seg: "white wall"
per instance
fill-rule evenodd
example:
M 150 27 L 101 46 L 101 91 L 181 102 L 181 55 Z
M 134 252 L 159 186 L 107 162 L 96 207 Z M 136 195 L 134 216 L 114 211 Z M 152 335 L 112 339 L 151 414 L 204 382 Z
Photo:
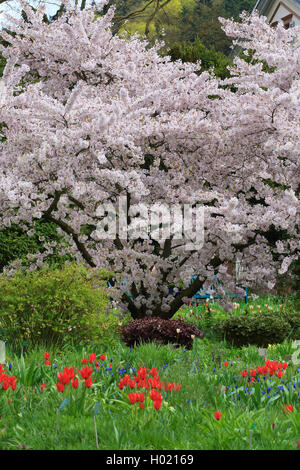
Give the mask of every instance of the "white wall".
M 300 5 L 299 5 L 295 3 L 291 0 L 280 0 L 282 1 L 277 0 L 272 7 L 267 17 L 268 17 L 269 21 L 272 17 L 272 23 L 276 21 L 278 21 L 278 22 L 284 17 L 290 14 L 290 9 L 294 12 L 300 17 Z M 294 15 L 293 16 L 292 21 L 296 22 L 295 23 L 295 27 L 300 25 L 300 18 L 298 18 Z M 272 16 L 280 3 L 280 6 L 276 13 L 274 17 Z M 289 7 L 289 11 L 286 7 Z

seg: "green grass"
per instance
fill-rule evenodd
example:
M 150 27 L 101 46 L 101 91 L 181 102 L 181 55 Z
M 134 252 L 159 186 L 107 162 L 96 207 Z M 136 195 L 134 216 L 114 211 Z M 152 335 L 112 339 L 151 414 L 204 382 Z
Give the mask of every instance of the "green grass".
M 96 443 L 93 416 L 96 403 L 100 402 L 99 413 L 96 417 L 99 449 L 114 450 L 128 449 L 133 450 L 219 450 L 226 449 L 247 450 L 249 446 L 249 432 L 253 425 L 252 449 L 277 450 L 284 449 L 288 450 L 295 449 L 300 438 L 300 367 L 290 363 L 283 378 L 285 385 L 278 377 L 268 377 L 262 385 L 255 383 L 250 394 L 244 391 L 247 379 L 241 377 L 240 372 L 247 367 L 247 371 L 265 363 L 255 346 L 234 349 L 224 342 L 206 338 L 196 340 L 191 351 L 152 344 L 146 344 L 132 350 L 122 345 L 105 350 L 95 347 L 88 350 L 83 346 L 69 346 L 61 350 L 51 349 L 51 366 L 44 365 L 43 348 L 30 351 L 23 357 L 16 356 L 7 348 L 7 367 L 11 364 L 10 374 L 18 378 L 16 390 L 0 390 L 0 449 L 96 449 Z M 155 410 L 149 396 L 146 400 L 145 410 L 130 404 L 127 396 L 131 389 L 118 389 L 117 384 L 125 374 L 133 375 L 139 366 L 159 369 L 160 381 L 181 383 L 182 389 L 176 392 L 162 392 L 164 398 L 161 409 Z M 63 394 L 56 390 L 57 372 L 62 372 L 65 367 L 82 368 L 81 360 L 93 352 L 97 353 L 97 359 L 102 365 L 98 372 L 93 364 L 94 383 L 89 390 L 81 386 L 74 390 L 69 385 Z M 267 358 L 282 361 L 293 352 L 291 341 L 287 341 L 268 349 Z M 66 396 L 71 401 L 60 411 L 59 426 L 57 431 L 57 410 Z M 284 404 L 293 404 L 293 412 L 288 414 L 284 412 Z M 217 410 L 223 414 L 218 422 L 213 415 Z M 105 363 L 99 360 L 99 354 L 106 354 Z M 47 383 L 46 389 L 41 393 L 40 383 Z M 267 387 L 272 387 L 268 393 L 261 394 Z M 278 390 L 284 384 L 284 391 Z

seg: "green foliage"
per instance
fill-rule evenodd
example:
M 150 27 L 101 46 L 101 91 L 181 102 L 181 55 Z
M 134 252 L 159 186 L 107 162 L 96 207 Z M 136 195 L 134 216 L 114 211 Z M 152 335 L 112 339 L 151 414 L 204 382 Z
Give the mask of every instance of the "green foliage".
M 201 60 L 201 67 L 200 71 L 209 70 L 213 68 L 215 75 L 223 79 L 229 77 L 230 74 L 227 68 L 230 64 L 229 59 L 221 52 L 216 52 L 213 46 L 209 47 L 205 46 L 198 37 L 193 43 L 189 43 L 184 42 L 183 44 L 176 43 L 169 49 L 168 53 L 173 61 L 180 59 L 184 62 L 190 62 L 194 63 Z
M 146 0 L 132 0 L 125 2 L 118 0 L 110 0 L 106 8 L 110 5 L 114 5 L 116 9 L 115 17 L 116 31 L 122 32 L 126 31 L 130 34 L 137 32 L 144 34 L 147 32 L 148 39 L 153 42 L 157 39 L 163 40 L 168 48 L 173 47 L 176 42 L 182 45 L 185 41 L 192 44 L 198 36 L 200 40 L 207 48 L 213 47 L 218 51 L 228 54 L 230 51 L 231 39 L 227 38 L 220 25 L 218 17 L 232 17 L 237 20 L 240 13 L 244 10 L 251 12 L 257 0 L 163 0 L 150 2 Z M 125 24 L 119 23 L 122 17 L 127 17 L 128 22 Z
M 185 12 L 185 17 L 181 33 L 181 41 L 185 38 L 190 41 L 194 41 L 197 36 L 199 36 L 202 42 L 208 47 L 212 45 L 219 51 L 221 51 L 226 54 L 230 51 L 231 40 L 227 38 L 221 27 L 220 23 L 218 19 L 220 17 L 226 16 L 224 8 L 224 0 L 212 0 L 208 2 L 201 0 L 196 0 L 194 6 Z
M 298 260 L 294 263 L 293 267 L 295 276 L 295 288 L 296 292 L 295 305 L 296 311 L 299 311 L 300 313 L 300 261 Z
M 249 12 L 251 12 L 254 7 L 256 3 L 256 0 L 225 0 L 224 3 L 224 10 L 226 14 L 226 16 L 231 17 L 238 19 L 239 16 L 241 12 L 245 10 Z
M 0 56 L 0 77 L 2 77 L 3 73 L 6 63 L 6 61 L 4 57 L 2 57 L 1 53 Z
M 288 337 L 297 339 L 299 336 L 299 324 L 300 318 L 298 314 L 286 314 L 275 312 L 271 312 L 260 314 L 248 314 L 247 312 L 238 316 L 233 316 L 233 315 L 219 323 L 218 328 L 223 335 L 226 341 L 238 347 L 250 344 L 263 347 L 267 347 L 270 344 L 283 342 Z
M 0 276 L 0 332 L 1 338 L 17 348 L 21 347 L 24 340 L 30 345 L 42 344 L 46 346 L 63 344 L 67 341 L 72 342 L 84 341 L 88 343 L 98 341 L 106 341 L 106 337 L 117 335 L 119 319 L 111 312 L 104 279 L 109 275 L 105 272 L 90 270 L 82 265 L 70 264 L 61 269 L 55 268 L 47 269 L 43 268 L 37 271 L 24 273 L 20 272 L 12 277 Z
M 53 247 L 53 253 L 47 257 L 47 263 L 51 265 L 56 264 L 62 265 L 65 261 L 71 261 L 72 259 L 70 255 L 60 256 L 58 251 L 60 246 L 64 239 L 63 236 L 58 234 L 56 230 L 56 225 L 52 223 L 46 222 L 41 219 L 36 221 L 34 227 L 36 233 L 32 236 L 27 235 L 27 231 L 20 226 L 14 224 L 10 227 L 7 227 L 0 231 L 0 272 L 11 262 L 16 259 L 21 259 L 24 266 L 29 266 L 31 262 L 26 256 L 28 254 L 33 254 L 45 251 L 44 244 L 45 242 L 53 242 L 57 243 L 57 247 Z

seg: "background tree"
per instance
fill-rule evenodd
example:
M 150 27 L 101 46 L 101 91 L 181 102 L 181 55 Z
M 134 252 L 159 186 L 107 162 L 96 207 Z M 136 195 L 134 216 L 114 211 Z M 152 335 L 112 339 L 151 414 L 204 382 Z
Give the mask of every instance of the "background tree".
M 201 39 L 197 38 L 193 43 L 184 43 L 182 46 L 180 43 L 176 43 L 169 49 L 168 53 L 172 60 L 178 60 L 180 59 L 184 62 L 190 62 L 194 63 L 200 61 L 201 61 L 201 67 L 198 69 L 201 71 L 214 69 L 215 75 L 223 79 L 230 76 L 230 73 L 228 69 L 230 62 L 228 58 L 222 53 L 215 50 L 214 47 L 207 48 L 200 40 Z
M 238 20 L 240 13 L 245 10 L 250 12 L 256 4 L 255 0 L 239 0 L 235 1 L 229 0 L 193 0 L 195 1 L 183 3 L 183 7 L 179 19 L 179 32 L 175 40 L 180 43 L 185 42 L 194 42 L 197 37 L 204 45 L 209 48 L 213 46 L 218 52 L 223 52 L 226 56 L 230 52 L 231 40 L 227 37 L 222 29 L 219 21 L 219 17 L 232 18 Z

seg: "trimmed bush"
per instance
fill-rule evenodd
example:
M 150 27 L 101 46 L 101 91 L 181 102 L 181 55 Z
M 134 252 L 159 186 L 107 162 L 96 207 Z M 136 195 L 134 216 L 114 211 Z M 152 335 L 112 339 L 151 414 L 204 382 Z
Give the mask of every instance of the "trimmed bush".
M 291 330 L 290 339 L 295 339 L 300 340 L 300 313 L 294 312 L 296 313 L 288 313 L 282 314 L 283 319 L 285 319 L 290 325 Z
M 129 323 L 121 328 L 121 337 L 128 347 L 132 347 L 142 343 L 157 342 L 161 344 L 167 344 L 171 343 L 177 346 L 183 346 L 187 349 L 192 349 L 193 340 L 192 336 L 200 338 L 203 338 L 203 332 L 194 325 L 181 319 L 175 320 L 165 320 L 158 317 L 146 317 L 148 318 L 137 319 Z M 181 330 L 178 333 L 177 330 Z
M 225 320 L 221 321 L 218 328 L 221 332 L 226 340 L 227 341 L 238 347 L 250 345 L 256 345 L 262 347 L 267 347 L 269 344 L 280 343 L 292 333 L 291 325 L 286 317 L 285 319 L 280 313 L 269 312 L 257 315 L 244 314 L 239 316 L 232 316 Z
M 24 341 L 33 346 L 38 344 L 49 345 L 61 345 L 68 341 L 78 342 L 83 341 L 87 343 L 103 340 L 105 336 L 117 335 L 119 319 L 107 311 L 111 310 L 104 279 L 108 276 L 105 272 L 91 270 L 82 265 L 70 264 L 61 269 L 55 268 L 43 268 L 37 271 L 25 273 L 21 272 L 12 277 L 0 276 L 0 338 L 8 342 L 15 347 L 21 347 Z

